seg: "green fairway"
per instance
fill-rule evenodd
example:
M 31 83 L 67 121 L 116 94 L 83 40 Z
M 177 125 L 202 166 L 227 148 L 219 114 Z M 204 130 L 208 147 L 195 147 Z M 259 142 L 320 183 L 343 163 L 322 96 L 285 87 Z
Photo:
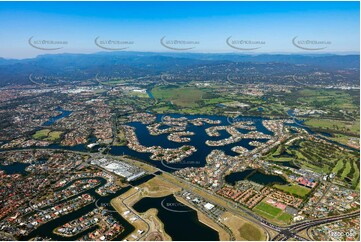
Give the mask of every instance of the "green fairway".
M 332 172 L 336 174 L 344 167 L 344 161 L 343 159 L 339 159 L 337 162 L 336 166 L 333 168 Z
M 359 175 L 360 177 L 358 165 L 359 164 L 353 163 L 353 169 L 354 173 L 350 175 L 352 175 L 352 183 L 353 187 L 357 188 L 356 189 L 356 190 L 359 189 L 359 182 L 360 184 Z
M 351 169 L 351 163 L 347 161 L 345 166 L 341 175 L 342 180 L 343 179 L 350 173 Z
M 328 174 L 333 173 L 341 180 L 346 183 L 352 188 L 356 188 L 359 180 L 359 167 L 358 165 L 360 161 L 358 151 L 352 151 L 339 148 L 331 143 L 317 142 L 310 140 L 297 140 L 291 145 L 282 145 L 277 148 L 272 150 L 264 156 L 264 159 L 275 162 L 285 160 L 292 161 L 303 168 L 312 170 L 316 172 Z M 306 196 L 309 191 L 303 187 L 298 188 L 293 186 L 280 186 L 278 185 L 274 187 L 289 193 L 302 197 Z

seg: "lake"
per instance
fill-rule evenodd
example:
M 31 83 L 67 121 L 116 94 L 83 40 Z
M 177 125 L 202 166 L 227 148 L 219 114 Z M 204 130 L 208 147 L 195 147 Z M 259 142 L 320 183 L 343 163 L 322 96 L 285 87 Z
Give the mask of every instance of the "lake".
M 263 185 L 268 185 L 277 183 L 278 184 L 288 184 L 288 183 L 283 177 L 276 175 L 266 174 L 259 171 L 255 169 L 249 169 L 239 172 L 234 172 L 226 176 L 225 175 L 225 180 L 228 184 L 235 185 L 237 181 L 247 180 Z
M 7 174 L 21 174 L 25 175 L 28 174 L 25 169 L 31 164 L 16 162 L 8 165 L 1 165 L 0 163 L 0 170 L 6 171 L 4 172 Z
M 199 221 L 197 215 L 196 211 L 181 203 L 177 201 L 173 195 L 169 195 L 169 196 L 153 198 L 154 197 L 149 197 L 143 198 L 132 206 L 138 212 L 143 213 L 152 208 L 159 210 L 157 215 L 164 225 L 164 229 L 167 234 L 171 236 L 172 240 L 179 241 L 214 241 L 219 240 L 218 232 L 207 226 Z
M 275 175 L 265 174 L 259 171 L 256 171 L 247 178 L 249 180 L 259 184 L 266 185 L 275 184 L 279 184 L 284 185 L 289 183 L 282 177 L 277 175 Z
M 248 169 L 243 171 L 238 172 L 234 172 L 226 176 L 225 175 L 225 179 L 226 183 L 233 185 L 235 185 L 237 181 L 243 180 L 247 178 L 254 170 L 252 169 Z

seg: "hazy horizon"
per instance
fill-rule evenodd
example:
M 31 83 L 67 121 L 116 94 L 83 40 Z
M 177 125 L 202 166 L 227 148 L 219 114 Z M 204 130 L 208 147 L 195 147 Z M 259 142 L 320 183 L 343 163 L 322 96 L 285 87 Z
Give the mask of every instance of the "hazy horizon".
M 112 49 L 142 52 L 166 52 L 223 53 L 256 54 L 344 54 L 360 52 L 360 29 L 359 2 L 0 2 L 0 21 L 7 24 L 1 28 L 0 51 L 1 57 L 9 59 L 19 59 L 30 58 L 44 54 L 67 53 L 94 53 Z
M 249 56 L 272 55 L 283 55 L 288 56 L 286 55 L 315 56 L 325 56 L 330 55 L 341 56 L 356 55 L 360 55 L 360 52 L 338 53 L 318 52 L 314 53 L 296 52 L 292 53 L 278 52 L 262 52 L 258 53 L 236 52 L 174 52 L 168 51 L 170 52 L 161 51 L 157 52 L 147 51 L 96 51 L 94 52 L 84 53 L 78 52 L 48 53 L 44 52 L 34 56 L 19 58 L 11 58 L 0 56 L 0 58 L 7 60 L 19 60 L 34 59 L 42 56 L 53 55 L 53 56 L 58 55 L 86 55 L 101 54 L 106 53 L 106 54 L 129 53 L 138 53 L 140 54 L 145 53 L 150 54 L 169 55 L 176 54 L 183 55 L 188 54 L 221 55 L 232 55 Z

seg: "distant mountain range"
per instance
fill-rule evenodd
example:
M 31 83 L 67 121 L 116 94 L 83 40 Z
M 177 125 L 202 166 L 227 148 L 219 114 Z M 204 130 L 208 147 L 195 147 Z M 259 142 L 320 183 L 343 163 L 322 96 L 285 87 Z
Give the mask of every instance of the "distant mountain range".
M 274 54 L 247 55 L 243 54 L 213 54 L 191 53 L 163 53 L 141 52 L 121 52 L 102 52 L 91 54 L 49 54 L 37 56 L 36 58 L 23 59 L 21 60 L 0 58 L 0 86 L 12 84 L 28 84 L 28 74 L 35 73 L 39 75 L 50 76 L 68 77 L 70 79 L 78 80 L 90 78 L 95 74 L 100 72 L 107 73 L 115 73 L 125 77 L 138 77 L 148 75 L 156 75 L 165 72 L 184 70 L 197 66 L 217 65 L 235 63 L 245 63 L 252 64 L 269 63 L 302 66 L 309 68 L 319 68 L 325 71 L 331 71 L 349 69 L 360 69 L 360 55 L 306 55 L 292 54 L 288 55 Z

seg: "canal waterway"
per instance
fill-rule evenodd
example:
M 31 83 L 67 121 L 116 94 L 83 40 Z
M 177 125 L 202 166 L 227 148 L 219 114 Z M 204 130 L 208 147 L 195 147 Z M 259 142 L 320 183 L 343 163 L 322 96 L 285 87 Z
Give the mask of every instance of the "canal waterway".
M 19 238 L 22 240 L 28 240 L 34 237 L 38 236 L 50 238 L 54 240 L 74 240 L 78 239 L 84 235 L 96 229 L 96 227 L 91 228 L 76 235 L 71 237 L 64 237 L 53 233 L 52 231 L 59 226 L 63 225 L 88 213 L 97 208 L 98 204 L 106 204 L 108 210 L 111 210 L 110 214 L 124 227 L 124 231 L 115 238 L 115 240 L 122 240 L 129 234 L 134 231 L 134 227 L 121 216 L 117 213 L 113 207 L 111 207 L 110 201 L 115 198 L 129 190 L 132 187 L 130 186 L 125 187 L 112 194 L 106 196 L 102 196 L 95 192 L 96 189 L 106 184 L 106 180 L 101 177 L 93 177 L 96 179 L 100 180 L 100 184 L 92 188 L 82 192 L 76 195 L 56 203 L 54 205 L 67 201 L 75 197 L 86 193 L 91 195 L 97 201 L 87 205 L 75 211 L 50 221 L 40 226 L 36 229 L 26 236 Z M 74 180 L 62 187 L 63 190 L 78 180 L 87 179 L 90 178 L 81 178 Z M 45 207 L 41 209 L 45 209 L 49 207 Z
M 65 110 L 59 107 L 55 110 L 58 111 L 62 112 L 58 116 L 52 117 L 44 123 L 43 124 L 42 126 L 50 126 L 56 122 L 58 120 L 68 116 L 73 112 L 71 111 Z

